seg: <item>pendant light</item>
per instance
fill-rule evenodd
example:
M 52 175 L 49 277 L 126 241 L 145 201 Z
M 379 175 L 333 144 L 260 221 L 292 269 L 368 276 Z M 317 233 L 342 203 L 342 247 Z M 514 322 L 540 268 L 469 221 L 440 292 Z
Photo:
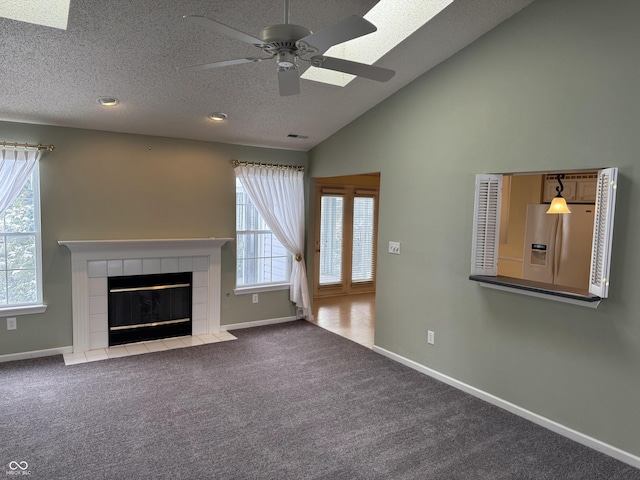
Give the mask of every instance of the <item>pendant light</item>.
M 557 180 L 560 186 L 556 187 L 557 195 L 553 199 L 549 208 L 546 213 L 549 214 L 566 214 L 571 213 L 567 205 L 566 201 L 561 194 L 564 188 L 561 180 L 566 176 L 563 174 L 557 174 Z

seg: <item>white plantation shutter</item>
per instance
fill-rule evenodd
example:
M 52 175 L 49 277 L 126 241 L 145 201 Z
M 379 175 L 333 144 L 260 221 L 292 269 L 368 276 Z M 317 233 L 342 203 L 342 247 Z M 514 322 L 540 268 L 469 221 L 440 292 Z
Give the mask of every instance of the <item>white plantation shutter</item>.
M 499 243 L 499 222 L 501 203 L 502 175 L 492 174 L 477 174 L 476 179 L 474 217 L 472 245 L 472 256 L 471 275 L 497 276 L 498 247 Z
M 618 168 L 609 168 L 599 171 L 596 197 L 595 218 L 592 249 L 589 293 L 602 297 L 606 299 L 608 295 L 611 249 L 614 219 Z

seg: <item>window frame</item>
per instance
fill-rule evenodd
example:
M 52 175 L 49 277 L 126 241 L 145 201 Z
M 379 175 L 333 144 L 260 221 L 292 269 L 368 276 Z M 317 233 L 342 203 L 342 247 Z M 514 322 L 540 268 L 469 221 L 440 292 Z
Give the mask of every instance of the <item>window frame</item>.
M 588 306 L 596 308 L 601 300 L 608 297 L 609 279 L 616 197 L 618 168 L 612 167 L 592 169 L 598 171 L 598 177 L 589 283 L 589 296 L 569 294 L 549 288 L 538 288 L 525 285 L 510 277 L 497 277 L 497 270 L 503 174 L 477 174 L 475 187 L 471 268 L 470 279 L 480 282 L 484 286 L 571 303 Z M 521 174 L 552 173 L 550 172 L 522 172 Z
M 234 295 L 240 295 L 249 294 L 272 291 L 285 290 L 290 289 L 291 281 L 292 259 L 290 254 L 286 255 L 286 265 L 288 280 L 285 282 L 280 281 L 274 282 L 259 283 L 244 285 L 238 285 L 238 268 L 240 257 L 238 253 L 240 242 L 238 241 L 239 235 L 247 233 L 264 233 L 268 232 L 275 238 L 276 238 L 272 230 L 268 228 L 259 230 L 254 229 L 246 230 L 238 230 L 238 187 L 243 188 L 240 181 L 236 176 L 235 183 L 235 191 L 236 195 L 235 210 L 236 241 L 235 280 Z M 256 208 L 256 212 L 262 224 L 267 225 L 260 213 Z M 247 203 L 251 204 L 250 200 L 247 196 Z
M 47 306 L 43 302 L 43 282 L 42 265 L 43 261 L 42 250 L 41 204 L 40 189 L 39 162 L 37 162 L 31 175 L 33 198 L 35 232 L 24 232 L 34 236 L 35 240 L 36 272 L 36 300 L 33 302 L 17 304 L 9 304 L 5 306 L 0 305 L 0 316 L 6 317 L 23 315 L 45 313 Z

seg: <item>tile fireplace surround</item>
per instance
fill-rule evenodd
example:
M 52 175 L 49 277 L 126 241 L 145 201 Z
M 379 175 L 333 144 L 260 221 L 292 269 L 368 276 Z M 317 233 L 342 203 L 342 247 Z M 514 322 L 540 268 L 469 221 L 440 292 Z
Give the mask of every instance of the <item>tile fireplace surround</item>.
M 72 273 L 73 337 L 73 353 L 79 353 L 108 347 L 108 328 L 107 279 L 114 276 L 182 272 L 193 272 L 192 335 L 200 335 L 218 332 L 220 328 L 220 307 L 221 247 L 232 238 L 190 238 L 186 239 L 104 240 L 84 240 L 58 241 L 71 251 Z

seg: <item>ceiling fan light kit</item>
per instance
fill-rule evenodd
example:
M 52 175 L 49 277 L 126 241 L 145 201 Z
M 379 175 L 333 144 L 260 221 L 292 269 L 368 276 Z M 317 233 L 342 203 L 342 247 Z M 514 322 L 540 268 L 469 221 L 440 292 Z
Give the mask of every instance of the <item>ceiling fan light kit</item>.
M 248 57 L 218 62 L 181 67 L 181 69 L 200 70 L 276 59 L 279 92 L 282 97 L 300 93 L 300 83 L 298 69 L 298 60 L 304 61 L 318 68 L 328 69 L 358 76 L 385 83 L 394 76 L 395 72 L 388 69 L 342 59 L 322 55 L 329 47 L 375 32 L 376 28 L 372 23 L 359 16 L 352 16 L 315 33 L 305 27 L 289 23 L 288 1 L 285 1 L 285 23 L 265 27 L 261 31 L 258 38 L 214 20 L 200 15 L 184 15 L 184 19 L 208 28 L 216 32 L 250 44 L 262 50 L 269 57 Z

